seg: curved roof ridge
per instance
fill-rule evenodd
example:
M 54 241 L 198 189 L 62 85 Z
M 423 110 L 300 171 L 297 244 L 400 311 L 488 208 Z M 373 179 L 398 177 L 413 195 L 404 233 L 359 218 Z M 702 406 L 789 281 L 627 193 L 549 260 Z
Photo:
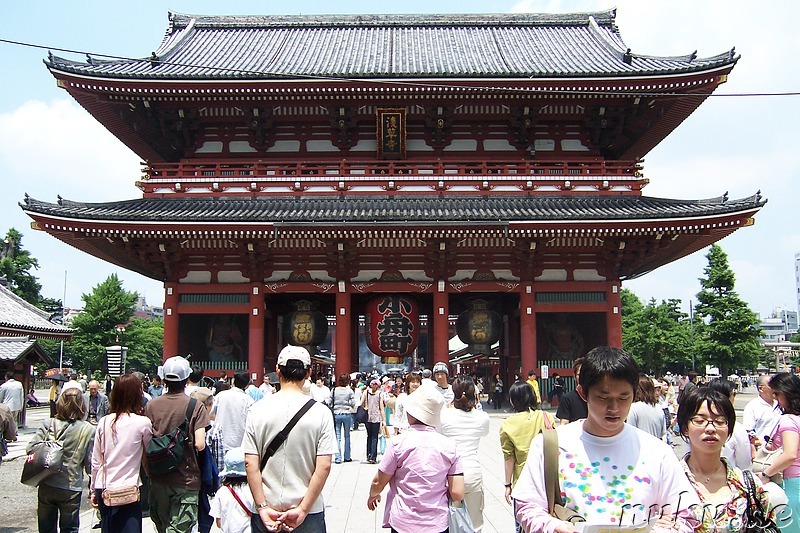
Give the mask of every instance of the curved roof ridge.
M 615 27 L 613 29 L 620 39 L 620 43 L 614 42 L 600 26 L 594 17 L 589 17 L 588 26 L 592 35 L 597 38 L 598 41 L 609 49 L 613 53 L 618 56 L 618 60 L 622 61 L 627 48 L 628 47 L 622 48 L 619 44 L 623 44 L 621 37 Z
M 170 26 L 169 31 L 186 27 L 193 22 L 199 27 L 240 27 L 318 26 L 322 25 L 341 26 L 353 25 L 364 26 L 486 26 L 499 25 L 544 26 L 573 25 L 577 23 L 587 23 L 591 17 L 605 25 L 614 25 L 616 16 L 616 8 L 595 12 L 557 13 L 484 13 L 462 14 L 360 14 L 346 15 L 342 14 L 318 15 L 203 15 L 169 12 Z
M 673 56 L 661 56 L 644 54 L 632 53 L 632 57 L 643 59 L 652 59 L 672 61 L 679 61 L 703 63 L 708 62 L 716 62 L 728 60 L 736 62 L 740 56 L 735 53 L 735 47 L 732 47 L 730 50 L 710 56 L 702 57 L 698 57 L 696 49 L 693 53 L 689 54 Z
M 183 43 L 192 33 L 196 22 L 196 18 L 191 18 L 187 25 L 183 27 L 179 33 L 173 35 L 174 29 L 171 18 L 173 14 L 170 14 L 170 25 L 160 46 L 154 53 L 158 58 L 162 58 L 168 55 Z

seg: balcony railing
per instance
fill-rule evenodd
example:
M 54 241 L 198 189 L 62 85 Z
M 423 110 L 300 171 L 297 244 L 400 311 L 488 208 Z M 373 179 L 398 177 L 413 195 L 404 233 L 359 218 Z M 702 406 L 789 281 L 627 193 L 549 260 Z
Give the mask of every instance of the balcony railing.
M 582 161 L 578 162 L 504 161 L 453 162 L 447 161 L 354 161 L 346 160 L 281 163 L 260 161 L 230 162 L 215 160 L 195 160 L 176 163 L 144 164 L 142 180 L 136 183 L 146 196 L 197 194 L 279 195 L 284 194 L 368 194 L 385 193 L 424 194 L 450 192 L 482 194 L 527 191 L 605 191 L 621 193 L 638 193 L 647 181 L 641 174 L 642 168 L 639 161 Z

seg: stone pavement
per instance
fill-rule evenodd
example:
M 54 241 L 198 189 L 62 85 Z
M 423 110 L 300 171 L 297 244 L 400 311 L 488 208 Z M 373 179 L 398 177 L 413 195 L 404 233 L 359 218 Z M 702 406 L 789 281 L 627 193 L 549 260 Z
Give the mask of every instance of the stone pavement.
M 363 427 L 359 431 L 351 432 L 352 463 L 334 464 L 323 492 L 327 528 L 330 533 L 362 533 L 382 531 L 383 502 L 375 512 L 367 510 L 366 503 L 369 487 L 377 469 L 377 465 L 370 465 L 364 461 L 366 445 L 366 432 Z M 480 460 L 483 467 L 485 498 L 485 523 L 483 531 L 489 533 L 514 531 L 514 520 L 511 507 L 505 502 L 503 484 L 504 480 L 503 459 L 499 441 L 499 427 L 510 413 L 486 408 L 490 415 L 490 434 L 482 439 L 479 449 Z M 20 430 L 19 441 L 10 445 L 10 454 L 5 460 L 11 460 L 25 455 L 23 450 L 41 421 L 49 415 L 47 407 L 29 411 L 29 427 Z M 92 533 L 92 527 L 97 521 L 85 497 L 83 497 L 80 533 Z M 738 395 L 735 404 L 738 420 L 741 421 L 742 411 L 747 402 L 755 396 L 755 389 L 751 387 Z M 144 519 L 143 533 L 154 533 L 155 529 L 150 519 Z M 682 443 L 675 447 L 676 454 L 681 458 L 684 448 Z M 215 526 L 212 531 L 219 532 Z M 385 502 L 386 488 L 383 494 Z

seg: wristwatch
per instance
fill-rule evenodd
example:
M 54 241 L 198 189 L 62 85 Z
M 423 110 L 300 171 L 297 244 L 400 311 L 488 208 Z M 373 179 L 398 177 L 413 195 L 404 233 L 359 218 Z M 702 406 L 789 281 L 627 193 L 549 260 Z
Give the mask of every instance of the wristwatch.
M 256 506 L 258 510 L 268 507 L 268 503 L 265 501 L 266 502 L 258 503 Z

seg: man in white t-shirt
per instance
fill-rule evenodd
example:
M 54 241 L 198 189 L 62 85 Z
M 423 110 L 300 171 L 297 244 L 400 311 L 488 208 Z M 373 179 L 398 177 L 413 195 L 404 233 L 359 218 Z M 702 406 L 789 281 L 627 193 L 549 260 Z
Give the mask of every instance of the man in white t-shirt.
M 246 417 L 255 400 L 243 390 L 248 386 L 250 378 L 247 370 L 240 369 L 235 371 L 233 381 L 234 386 L 230 389 L 222 391 L 216 395 L 211 413 L 214 418 L 215 423 L 222 431 L 224 447 L 225 452 L 231 449 L 240 447 L 244 436 Z
M 744 409 L 743 416 L 743 427 L 747 432 L 753 445 L 758 447 L 765 441 L 764 437 L 771 437 L 774 430 L 782 413 L 774 396 L 774 392 L 769 385 L 770 375 L 762 375 L 757 378 L 756 384 L 758 392 L 758 396 L 748 402 Z
M 329 388 L 325 385 L 323 379 L 319 376 L 311 387 L 311 396 L 314 400 L 327 406 L 331 406 L 331 392 Z
M 437 362 L 433 368 L 433 374 L 436 389 L 443 395 L 445 402 L 444 407 L 451 407 L 454 400 L 454 394 L 451 386 L 448 381 L 449 377 L 449 369 L 447 364 L 443 362 Z
M 281 530 L 285 526 L 296 533 L 325 533 L 324 503 L 321 494 L 331 468 L 332 457 L 337 451 L 331 411 L 316 401 L 290 431 L 286 440 L 267 461 L 263 471 L 260 466 L 262 458 L 275 437 L 310 399 L 302 390 L 303 383 L 310 377 L 311 365 L 309 352 L 303 347 L 289 345 L 279 353 L 276 368 L 281 386 L 279 391 L 263 398 L 252 408 L 248 417 L 243 444 L 248 482 L 258 513 L 265 528 L 269 531 Z
M 270 375 L 265 374 L 263 378 L 262 383 L 259 387 L 264 396 L 270 395 L 275 392 L 275 388 L 271 384 Z
M 677 531 L 690 533 L 698 523 L 693 510 L 701 504 L 670 445 L 632 426 L 625 424 L 639 379 L 639 369 L 634 359 L 622 349 L 602 346 L 590 351 L 585 357 L 581 370 L 578 391 L 587 400 L 588 418 L 557 427 L 559 453 L 557 458 L 560 485 L 565 505 L 586 519 L 586 525 L 604 525 L 615 528 L 632 525 L 639 526 L 660 518 L 658 531 Z M 516 516 L 525 531 L 568 533 L 574 531 L 573 525 L 549 515 L 545 488 L 543 436 L 539 435 L 533 439 L 522 474 L 512 492 L 516 505 Z

